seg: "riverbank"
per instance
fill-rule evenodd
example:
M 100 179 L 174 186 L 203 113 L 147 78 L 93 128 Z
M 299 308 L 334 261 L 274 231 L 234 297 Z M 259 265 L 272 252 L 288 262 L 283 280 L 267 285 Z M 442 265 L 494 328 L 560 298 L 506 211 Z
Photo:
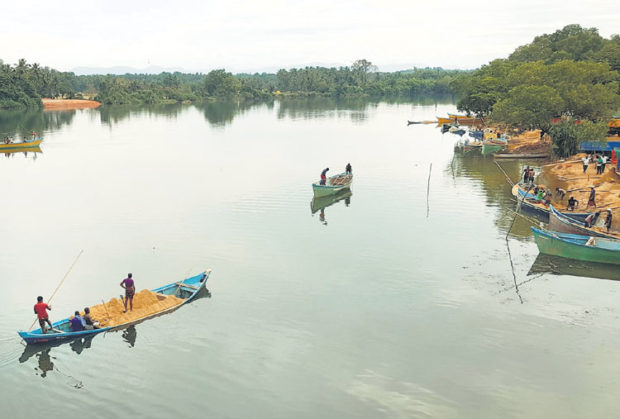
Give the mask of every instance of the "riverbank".
M 596 195 L 596 210 L 605 210 L 610 207 L 615 216 L 620 210 L 620 176 L 613 164 L 608 163 L 603 174 L 596 174 L 596 164 L 591 162 L 584 173 L 581 158 L 586 155 L 582 153 L 574 156 L 569 160 L 565 160 L 543 166 L 541 176 L 547 185 L 553 188 L 561 188 L 568 192 L 562 200 L 557 197 L 554 198 L 565 205 L 570 196 L 574 196 L 579 201 L 578 209 L 586 210 L 591 187 L 595 187 Z M 594 210 L 591 206 L 588 210 Z
M 45 110 L 70 110 L 92 108 L 96 108 L 102 105 L 101 103 L 96 101 L 91 100 L 75 99 L 55 99 L 43 98 L 42 101 Z

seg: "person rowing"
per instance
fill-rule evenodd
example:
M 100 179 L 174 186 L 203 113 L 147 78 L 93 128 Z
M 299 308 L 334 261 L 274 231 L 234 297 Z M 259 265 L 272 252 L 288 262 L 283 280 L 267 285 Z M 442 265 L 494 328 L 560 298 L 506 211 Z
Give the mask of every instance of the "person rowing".
M 50 305 L 43 302 L 43 296 L 37 296 L 37 302 L 34 306 L 34 313 L 37 314 L 38 320 L 43 334 L 47 333 L 46 322 L 49 326 L 49 330 L 54 330 L 52 324 L 49 319 L 47 311 L 52 309 Z

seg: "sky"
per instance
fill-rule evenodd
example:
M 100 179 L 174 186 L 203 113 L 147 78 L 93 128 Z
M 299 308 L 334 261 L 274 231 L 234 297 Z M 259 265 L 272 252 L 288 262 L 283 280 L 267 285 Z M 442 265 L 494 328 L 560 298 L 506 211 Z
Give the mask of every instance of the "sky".
M 14 64 L 20 58 L 62 71 L 84 72 L 115 67 L 192 72 L 205 72 L 222 68 L 232 72 L 266 72 L 317 65 L 331 67 L 346 66 L 361 58 L 371 61 L 381 71 L 393 71 L 419 67 L 440 67 L 452 69 L 474 69 L 494 59 L 507 57 L 516 47 L 531 42 L 535 36 L 553 32 L 569 24 L 598 28 L 601 35 L 607 38 L 620 32 L 620 8 L 615 0 L 568 0 L 558 1 L 536 0 L 459 1 L 379 0 L 265 0 L 261 1 L 161 0 L 49 1 L 7 1 L 0 14 L 0 57 L 5 63 Z

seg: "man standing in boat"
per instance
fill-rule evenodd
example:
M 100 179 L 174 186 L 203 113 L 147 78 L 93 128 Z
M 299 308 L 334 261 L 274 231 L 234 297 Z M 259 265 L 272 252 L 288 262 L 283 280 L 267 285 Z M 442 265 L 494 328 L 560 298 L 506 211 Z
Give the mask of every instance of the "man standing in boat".
M 345 170 L 345 172 L 347 175 L 351 175 L 352 173 L 352 168 L 350 163 L 347 163 Z
M 133 309 L 133 299 L 135 292 L 135 284 L 132 278 L 132 273 L 128 273 L 128 277 L 123 280 L 120 284 L 121 287 L 125 289 L 125 299 L 123 300 L 124 306 L 124 313 L 127 312 L 127 303 L 129 300 L 130 307 L 130 311 L 134 310 Z
M 320 180 L 320 185 L 326 185 L 326 174 L 328 170 L 329 172 L 329 168 L 325 168 L 321 173 Z
M 34 305 L 34 313 L 37 314 L 38 320 L 41 328 L 42 334 L 47 332 L 45 325 L 46 322 L 51 330 L 53 327 L 48 317 L 47 310 L 51 310 L 51 306 L 43 302 L 43 297 L 38 295 L 37 300 L 37 304 Z

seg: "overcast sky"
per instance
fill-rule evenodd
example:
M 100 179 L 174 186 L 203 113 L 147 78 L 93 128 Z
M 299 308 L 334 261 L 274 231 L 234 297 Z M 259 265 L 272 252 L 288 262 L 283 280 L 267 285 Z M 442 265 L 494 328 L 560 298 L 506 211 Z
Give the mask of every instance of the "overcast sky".
M 20 58 L 63 71 L 71 71 L 79 67 L 107 68 L 117 66 L 126 66 L 142 69 L 155 66 L 174 70 L 207 72 L 213 69 L 224 68 L 232 72 L 258 72 L 312 65 L 345 66 L 360 58 L 367 59 L 384 71 L 430 66 L 449 68 L 475 68 L 495 58 L 505 57 L 518 46 L 528 43 L 537 35 L 553 32 L 568 24 L 577 23 L 585 27 L 596 27 L 604 38 L 620 31 L 620 8 L 617 0 L 565 0 L 561 1 L 529 0 L 488 1 L 348 0 L 274 0 L 252 1 L 226 0 L 186 0 L 164 1 L 155 0 L 55 1 L 22 0 L 3 3 L 0 13 L 0 59 L 13 65 Z

